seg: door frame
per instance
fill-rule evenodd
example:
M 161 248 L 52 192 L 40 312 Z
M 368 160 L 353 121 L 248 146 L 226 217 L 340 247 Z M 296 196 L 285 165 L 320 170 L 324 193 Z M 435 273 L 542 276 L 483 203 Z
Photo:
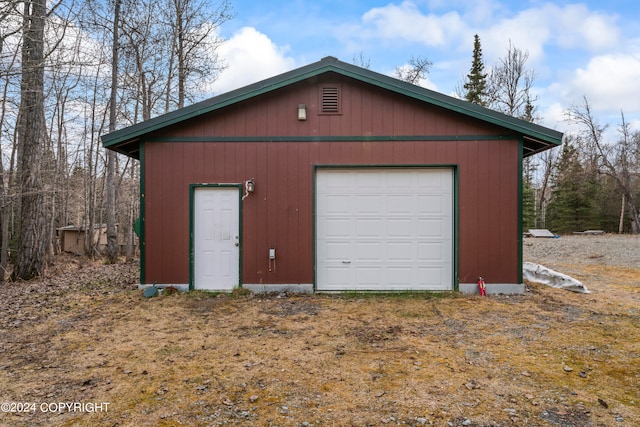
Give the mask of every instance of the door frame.
M 194 290 L 195 280 L 195 238 L 194 234 L 195 226 L 195 191 L 199 188 L 233 188 L 237 189 L 238 205 L 238 236 L 239 240 L 238 269 L 238 286 L 242 288 L 242 199 L 242 191 L 243 185 L 232 183 L 227 184 L 219 183 L 203 183 L 201 184 L 190 184 L 189 187 L 189 290 Z
M 313 288 L 314 292 L 318 292 L 317 285 L 317 213 L 317 175 L 319 171 L 336 169 L 351 170 L 384 169 L 450 169 L 452 173 L 452 207 L 453 213 L 452 224 L 452 291 L 459 291 L 459 169 L 458 164 L 448 163 L 442 164 L 319 164 L 313 165 L 312 180 L 313 178 L 313 225 L 312 237 L 313 253 Z

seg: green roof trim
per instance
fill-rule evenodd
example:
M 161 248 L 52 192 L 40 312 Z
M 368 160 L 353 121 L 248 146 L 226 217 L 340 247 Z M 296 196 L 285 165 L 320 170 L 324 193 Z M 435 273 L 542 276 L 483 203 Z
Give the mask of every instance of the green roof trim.
M 489 123 L 511 130 L 522 135 L 525 141 L 526 156 L 561 144 L 563 133 L 532 123 L 459 99 L 412 84 L 360 67 L 340 61 L 336 58 L 329 56 L 319 61 L 235 90 L 225 93 L 174 111 L 102 136 L 102 142 L 104 147 L 135 157 L 138 150 L 137 142 L 147 134 L 175 124 L 228 106 L 325 73 L 332 72 L 388 90 Z

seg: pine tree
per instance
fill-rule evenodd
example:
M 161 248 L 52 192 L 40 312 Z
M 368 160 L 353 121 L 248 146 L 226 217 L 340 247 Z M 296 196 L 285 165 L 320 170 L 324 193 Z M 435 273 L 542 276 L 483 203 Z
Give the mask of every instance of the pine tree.
M 487 75 L 484 71 L 484 65 L 482 57 L 482 50 L 479 36 L 476 34 L 474 37 L 474 45 L 472 65 L 466 81 L 464 84 L 465 94 L 465 99 L 471 102 L 482 106 L 486 106 L 486 87 L 487 83 L 486 81 Z
M 553 178 L 553 190 L 548 209 L 548 223 L 555 232 L 567 233 L 589 229 L 598 228 L 597 212 L 594 205 L 595 196 L 598 189 L 597 176 L 584 169 L 580 161 L 577 150 L 568 140 L 564 145 L 562 155 L 556 168 L 557 172 Z

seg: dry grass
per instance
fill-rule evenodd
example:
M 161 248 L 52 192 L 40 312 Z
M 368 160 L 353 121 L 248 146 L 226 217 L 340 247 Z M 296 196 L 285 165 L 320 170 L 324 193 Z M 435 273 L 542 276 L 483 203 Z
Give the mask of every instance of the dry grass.
M 585 281 L 592 293 L 587 296 L 530 284 L 526 295 L 482 297 L 453 294 L 389 296 L 242 295 L 219 296 L 196 292 L 146 299 L 130 285 L 135 279 L 135 266 L 86 266 L 56 273 L 58 279 L 3 287 L 2 292 L 6 312 L 0 320 L 0 402 L 110 402 L 106 413 L 44 413 L 40 410 L 21 414 L 0 413 L 1 426 L 125 426 L 224 425 L 335 426 L 349 425 L 524 426 L 640 426 L 640 269 L 566 263 L 551 266 Z

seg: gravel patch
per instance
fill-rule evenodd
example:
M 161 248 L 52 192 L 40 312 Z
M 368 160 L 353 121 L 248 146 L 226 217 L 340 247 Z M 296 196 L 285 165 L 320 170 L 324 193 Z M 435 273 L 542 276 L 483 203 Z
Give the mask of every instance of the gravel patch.
M 592 264 L 636 268 L 640 268 L 640 236 L 634 235 L 624 235 L 609 234 L 600 236 L 578 235 L 569 235 L 556 238 L 525 238 L 523 244 L 523 260 L 540 264 L 551 263 L 563 263 Z

